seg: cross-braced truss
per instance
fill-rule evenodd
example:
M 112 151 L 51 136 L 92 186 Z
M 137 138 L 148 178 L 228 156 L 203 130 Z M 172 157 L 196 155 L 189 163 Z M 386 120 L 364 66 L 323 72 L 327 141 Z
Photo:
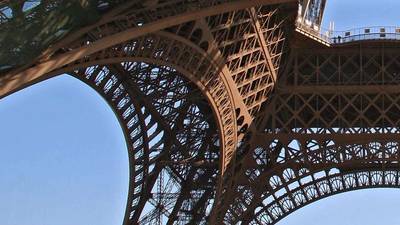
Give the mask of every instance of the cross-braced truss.
M 251 148 L 241 155 L 240 170 L 236 175 L 236 190 L 231 190 L 230 195 L 237 196 L 226 208 L 225 221 L 229 224 L 235 224 L 240 221 L 244 224 L 274 224 L 295 210 L 319 199 L 341 192 L 371 187 L 398 186 L 397 179 L 385 178 L 393 173 L 396 178 L 399 167 L 399 141 L 400 105 L 399 92 L 400 82 L 397 72 L 400 68 L 399 53 L 393 45 L 380 45 L 367 48 L 362 44 L 333 49 L 329 48 L 315 49 L 299 48 L 293 49 L 285 71 L 280 78 L 273 97 L 265 109 L 256 120 L 260 132 L 250 138 Z
M 114 111 L 123 129 L 128 148 L 130 167 L 130 185 L 124 224 L 274 224 L 295 210 L 320 199 L 342 192 L 372 187 L 399 187 L 400 59 L 397 43 L 372 42 L 330 47 L 324 47 L 296 33 L 295 24 L 301 22 L 316 33 L 321 21 L 325 1 L 267 0 L 174 0 L 118 1 L 96 0 L 67 4 L 62 1 L 20 1 L 0 1 L 0 29 L 5 38 L 0 44 L 7 54 L 0 57 L 0 97 L 4 97 L 23 88 L 54 76 L 66 73 L 76 77 L 96 90 L 107 102 Z M 76 17 L 58 17 L 54 11 L 76 9 Z M 50 32 L 39 32 L 28 25 L 32 23 L 39 27 L 49 20 L 55 21 L 44 28 Z M 92 21 L 81 21 L 79 15 L 90 13 L 98 18 Z M 34 38 L 24 40 L 27 32 Z M 22 53 L 32 51 L 29 57 Z M 17 24 L 20 29 L 10 29 Z

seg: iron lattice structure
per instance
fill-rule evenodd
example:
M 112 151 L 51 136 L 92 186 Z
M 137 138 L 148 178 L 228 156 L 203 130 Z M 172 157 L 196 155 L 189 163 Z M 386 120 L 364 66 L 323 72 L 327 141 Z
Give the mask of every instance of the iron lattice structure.
M 61 74 L 68 74 L 77 78 L 98 92 L 114 111 L 124 132 L 130 161 L 130 185 L 124 224 L 274 224 L 295 210 L 315 201 L 335 194 L 358 189 L 378 187 L 399 187 L 400 57 L 398 43 L 394 40 L 365 40 L 330 43 L 319 34 L 325 0 L 210 0 L 84 1 L 22 1 L 0 1 L 0 27 L 3 36 L 0 46 L 5 49 L 0 58 L 0 98 L 5 97 L 28 86 Z M 95 19 L 84 20 L 67 13 L 62 16 L 51 12 L 72 12 L 82 15 L 90 13 Z M 32 29 L 30 23 L 49 32 Z M 30 34 L 31 39 L 24 39 L 26 34 Z M 23 55 L 30 51 L 29 58 Z M 49 25 L 45 21 L 56 21 Z

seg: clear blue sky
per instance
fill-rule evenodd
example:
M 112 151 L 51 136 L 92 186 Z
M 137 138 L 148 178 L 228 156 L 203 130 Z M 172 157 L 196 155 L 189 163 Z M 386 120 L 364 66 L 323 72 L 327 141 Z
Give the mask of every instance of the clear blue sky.
M 104 225 L 121 224 L 125 207 L 128 188 L 128 161 L 125 141 L 117 120 L 102 98 L 78 80 L 67 76 L 60 76 L 31 87 L 6 98 L 0 101 L 0 213 L 0 225 Z
M 121 225 L 126 202 L 128 179 L 128 162 L 125 143 L 118 123 L 112 112 L 101 98 L 93 91 L 79 81 L 67 76 L 60 76 L 31 87 L 0 101 L 0 225 Z M 398 205 L 400 201 L 400 190 L 390 189 L 377 189 L 373 190 L 352 192 L 339 195 L 317 202 L 297 211 L 279 223 L 283 225 L 338 225 L 361 225 L 400 224 L 400 217 L 398 213 Z M 373 25 L 400 25 L 400 1 L 394 0 L 328 0 L 324 23 L 335 20 L 337 30 Z

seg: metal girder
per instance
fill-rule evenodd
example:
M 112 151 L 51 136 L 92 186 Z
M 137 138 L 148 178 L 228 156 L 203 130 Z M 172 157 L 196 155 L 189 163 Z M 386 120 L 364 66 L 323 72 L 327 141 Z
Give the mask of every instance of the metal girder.
M 263 122 L 257 126 L 264 131 L 252 136 L 252 148 L 237 162 L 243 166 L 236 176 L 235 192 L 229 194 L 234 197 L 226 211 L 225 224 L 274 224 L 295 210 L 320 199 L 342 192 L 365 188 L 382 187 L 398 187 L 398 165 L 399 134 L 398 127 L 400 115 L 400 101 L 398 97 L 400 80 L 397 72 L 399 67 L 397 47 L 380 45 L 368 48 L 358 45 L 345 48 L 335 48 L 307 49 L 295 48 L 284 72 L 280 78 L 275 93 L 264 112 L 259 113 Z
M 400 85 L 392 84 L 388 84 L 386 85 L 334 85 L 336 86 L 328 85 L 317 85 L 297 86 L 293 86 L 289 85 L 284 87 L 280 89 L 280 93 L 284 93 L 286 94 L 290 93 L 303 94 L 308 94 L 317 93 L 321 94 L 338 93 L 352 94 L 363 93 L 367 93 L 371 94 L 376 93 L 387 93 L 387 94 L 391 93 L 395 94 L 400 92 Z
M 264 41 L 260 41 L 257 34 L 257 29 L 255 29 L 250 10 L 242 10 L 214 16 L 207 19 L 209 24 L 210 29 L 221 52 L 226 58 L 226 65 L 248 109 L 250 115 L 254 117 L 260 109 L 263 102 L 267 100 L 274 87 L 275 83 L 272 73 L 278 71 L 286 37 L 283 31 L 285 26 L 290 23 L 290 15 L 286 14 L 278 5 L 257 7 L 257 21 L 259 21 L 260 29 L 258 32 L 262 32 Z M 269 67 L 267 59 L 262 49 L 268 50 L 273 66 Z
M 248 126 L 253 123 L 252 117 L 249 113 L 248 109 L 245 104 L 241 95 L 236 87 L 236 84 L 232 77 L 231 71 L 229 69 L 226 64 L 226 60 L 220 51 L 217 47 L 218 43 L 209 27 L 208 23 L 203 19 L 199 19 L 201 20 L 195 21 L 198 23 L 199 29 L 201 28 L 204 36 L 203 39 L 207 40 L 210 44 L 210 48 L 207 52 L 214 52 L 214 61 L 219 62 L 224 65 L 221 71 L 221 76 L 225 77 L 227 83 L 230 88 L 230 92 L 232 93 L 234 104 L 236 109 L 239 109 L 240 113 L 237 113 L 236 118 L 243 117 L 244 119 L 242 124 L 238 126 L 237 130 L 241 130 L 243 126 Z M 243 135 L 244 134 L 239 134 L 238 140 L 241 140 Z
M 0 78 L 0 99 L 12 93 L 41 80 L 46 79 L 44 76 L 53 70 L 92 54 L 126 41 L 179 24 L 213 15 L 236 10 L 243 9 L 253 6 L 286 3 L 295 1 L 293 0 L 240 0 L 230 3 L 225 3 L 211 7 L 195 11 L 169 17 L 147 24 L 128 29 L 116 34 L 108 36 L 99 40 L 60 55 L 55 56 L 49 59 L 23 71 L 10 72 L 9 74 L 3 75 Z
M 273 79 L 273 83 L 277 81 L 277 68 L 275 68 L 275 66 L 272 61 L 270 52 L 268 48 L 267 49 L 268 44 L 266 42 L 267 39 L 265 38 L 264 33 L 261 29 L 262 29 L 257 15 L 256 9 L 254 7 L 249 10 L 249 12 L 252 20 L 252 24 L 254 28 L 257 35 L 258 40 L 262 49 L 262 51 L 266 60 L 266 63 L 268 66 Z

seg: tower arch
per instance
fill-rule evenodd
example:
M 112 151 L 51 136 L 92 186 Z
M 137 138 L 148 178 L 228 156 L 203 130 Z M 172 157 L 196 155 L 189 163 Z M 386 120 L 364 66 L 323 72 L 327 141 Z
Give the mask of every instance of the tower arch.
M 149 136 L 153 138 L 161 138 L 154 134 L 160 131 L 162 126 L 158 123 L 157 128 L 151 127 L 153 133 L 146 134 L 147 126 L 147 114 L 156 113 L 162 109 L 154 108 L 148 112 L 142 112 L 146 106 L 152 106 L 152 102 L 142 103 L 136 101 L 135 97 L 146 98 L 143 88 L 135 84 L 138 80 L 131 79 L 132 70 L 140 73 L 143 66 L 161 76 L 163 71 L 177 77 L 183 81 L 191 83 L 190 87 L 199 91 L 198 95 L 203 96 L 210 108 L 207 116 L 213 116 L 205 121 L 213 123 L 214 131 L 219 131 L 215 145 L 219 146 L 218 162 L 214 162 L 212 167 L 216 174 L 212 174 L 212 181 L 216 179 L 221 183 L 221 171 L 228 165 L 229 159 L 222 157 L 227 149 L 232 149 L 235 145 L 229 137 L 236 138 L 235 123 L 231 98 L 223 79 L 223 73 L 219 74 L 217 65 L 207 58 L 207 54 L 200 48 L 181 38 L 177 37 L 175 41 L 169 39 L 174 36 L 165 32 L 160 35 L 153 35 L 124 43 L 109 50 L 110 55 L 100 51 L 97 55 L 85 57 L 81 62 L 75 62 L 67 66 L 49 73 L 45 78 L 49 78 L 60 74 L 67 73 L 79 79 L 93 88 L 104 98 L 114 111 L 122 126 L 127 142 L 131 165 L 130 192 L 125 219 L 125 223 L 130 223 L 134 220 L 144 219 L 135 207 L 135 205 L 141 203 L 140 213 L 145 206 L 147 201 L 139 199 L 148 199 L 148 195 L 140 198 L 145 193 L 144 188 L 150 189 L 145 183 L 145 174 L 137 171 L 142 171 L 144 166 L 136 159 L 142 157 L 145 151 L 150 151 L 151 147 L 142 145 L 151 143 Z M 167 127 L 162 116 L 158 115 L 150 120 L 155 120 Z M 165 50 L 162 44 L 164 39 L 164 43 L 176 42 L 170 49 Z M 147 42 L 159 44 L 146 47 L 136 44 Z M 214 188 L 207 192 L 209 196 L 213 196 Z M 175 209 L 173 213 L 178 213 L 179 209 Z M 232 151 L 226 156 L 231 157 Z M 169 137 L 173 136 L 170 130 Z M 132 137 L 132 132 L 137 135 Z M 136 142 L 131 142 L 133 137 Z M 156 96 L 160 99 L 164 96 Z M 198 220 L 206 218 L 195 218 Z
M 221 147 L 219 128 L 212 109 L 209 105 L 208 101 L 196 85 L 179 72 L 171 67 L 136 61 L 121 62 L 117 60 L 112 62 L 108 61 L 106 65 L 98 65 L 76 68 L 70 74 L 92 87 L 108 102 L 119 120 L 124 132 L 127 143 L 130 165 L 130 184 L 127 208 L 125 218 L 125 224 L 136 223 L 140 220 L 144 223 L 158 219 L 171 221 L 176 220 L 201 222 L 207 219 L 203 210 L 209 210 L 214 199 L 219 175 Z M 197 179 L 209 180 L 210 185 L 194 187 L 186 179 L 193 181 Z M 189 209 L 188 203 L 201 212 L 203 216 L 185 215 L 184 211 Z M 157 212 L 160 206 L 156 204 L 161 204 L 165 209 L 161 212 Z

